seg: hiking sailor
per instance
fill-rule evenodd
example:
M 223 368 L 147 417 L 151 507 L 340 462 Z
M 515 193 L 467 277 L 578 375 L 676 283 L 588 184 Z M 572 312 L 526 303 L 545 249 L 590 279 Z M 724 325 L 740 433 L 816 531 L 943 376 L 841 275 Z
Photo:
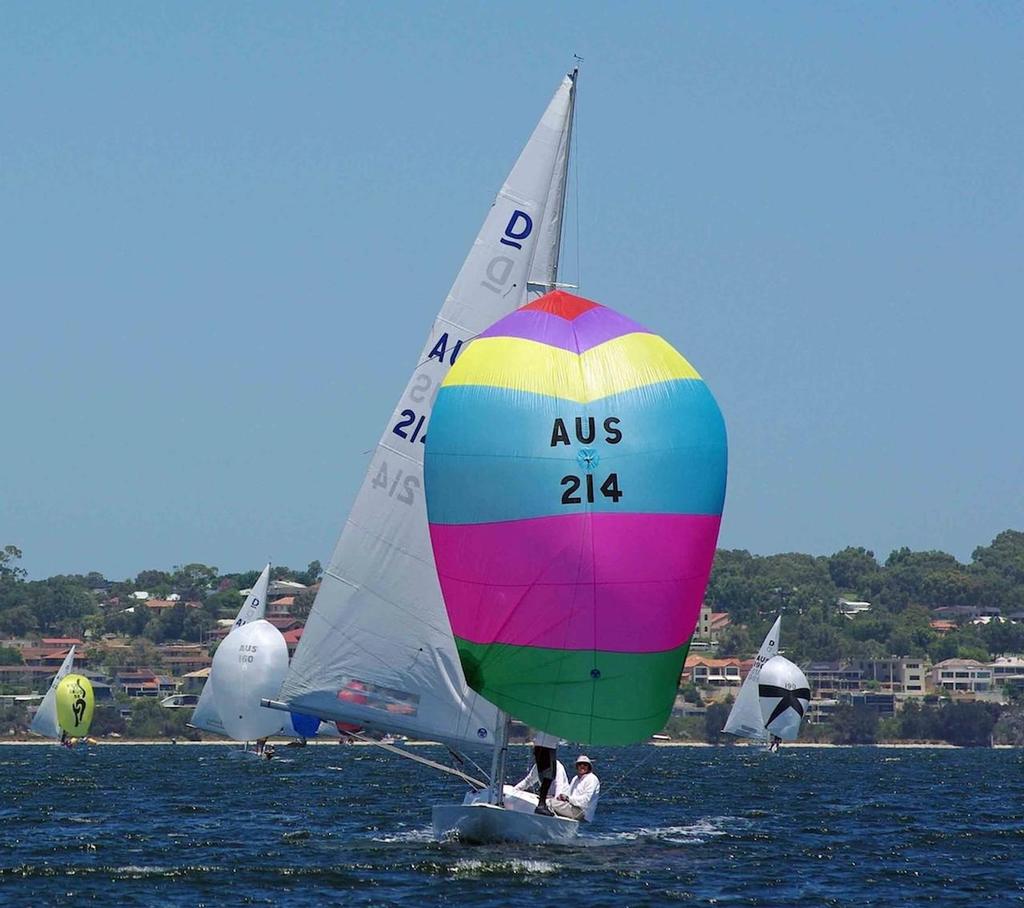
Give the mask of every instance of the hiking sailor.
M 595 815 L 600 792 L 599 779 L 593 771 L 593 766 L 588 756 L 582 754 L 577 758 L 575 766 L 577 774 L 569 785 L 568 790 L 549 802 L 550 809 L 557 815 L 577 820 L 592 821 Z

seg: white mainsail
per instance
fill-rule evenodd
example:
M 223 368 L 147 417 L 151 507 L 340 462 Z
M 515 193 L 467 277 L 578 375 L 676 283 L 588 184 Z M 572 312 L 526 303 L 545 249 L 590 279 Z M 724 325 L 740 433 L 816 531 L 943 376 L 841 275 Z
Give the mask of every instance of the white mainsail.
M 495 708 L 469 689 L 464 679 L 440 591 L 429 538 L 423 494 L 423 444 L 436 391 L 462 346 L 493 322 L 527 302 L 527 281 L 554 282 L 561 226 L 575 87 L 575 72 L 564 79 L 496 198 L 435 322 L 419 362 L 383 434 L 330 561 L 280 697 L 290 709 L 383 731 L 457 743 L 491 744 L 497 719 Z M 538 254 L 541 274 L 533 269 Z
M 767 740 L 768 736 L 762 716 L 758 684 L 760 674 L 764 664 L 778 653 L 781 616 L 779 616 L 762 643 L 753 666 L 745 679 L 723 729 L 726 733 L 759 740 Z
M 72 645 L 53 679 L 49 688 L 40 705 L 37 709 L 29 729 L 31 733 L 45 737 L 56 739 L 61 737 L 61 731 L 57 717 L 56 694 L 57 687 L 62 679 L 72 671 L 75 654 L 75 645 Z
M 217 707 L 211 670 L 188 724 L 197 729 L 224 736 L 228 736 Z M 269 581 L 270 566 L 268 562 L 247 596 L 236 617 L 233 629 L 264 618 Z

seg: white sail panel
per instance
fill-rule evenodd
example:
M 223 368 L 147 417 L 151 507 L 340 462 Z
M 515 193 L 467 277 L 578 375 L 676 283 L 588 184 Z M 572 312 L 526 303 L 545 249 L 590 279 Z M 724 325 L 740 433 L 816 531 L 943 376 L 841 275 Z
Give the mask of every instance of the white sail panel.
M 228 736 L 218 711 L 214 693 L 211 671 L 187 725 L 211 733 Z M 270 566 L 268 562 L 249 592 L 239 611 L 233 624 L 234 629 L 265 617 L 266 603 L 269 582 Z
M 57 716 L 56 691 L 60 681 L 72 671 L 76 647 L 72 645 L 51 683 L 50 687 L 36 711 L 29 729 L 31 733 L 45 737 L 55 739 L 60 738 L 61 732 Z
M 768 734 L 766 730 L 761 712 L 758 683 L 762 667 L 778 653 L 781 616 L 779 616 L 762 643 L 755 661 L 743 684 L 722 731 L 733 735 L 767 741 Z
M 766 662 L 761 670 L 758 682 L 759 702 L 762 721 L 768 732 L 784 740 L 794 741 L 798 737 L 801 723 L 811 699 L 811 694 L 806 676 L 798 666 L 781 655 L 777 655 Z
M 565 165 L 573 97 L 573 77 L 565 78 L 501 189 L 438 316 L 412 376 L 382 436 L 323 579 L 280 698 L 295 710 L 385 731 L 461 743 L 490 743 L 495 723 L 495 708 L 470 690 L 464 680 L 440 592 L 429 539 L 423 495 L 422 460 L 431 407 L 439 385 L 464 344 L 502 316 L 522 305 L 554 178 Z

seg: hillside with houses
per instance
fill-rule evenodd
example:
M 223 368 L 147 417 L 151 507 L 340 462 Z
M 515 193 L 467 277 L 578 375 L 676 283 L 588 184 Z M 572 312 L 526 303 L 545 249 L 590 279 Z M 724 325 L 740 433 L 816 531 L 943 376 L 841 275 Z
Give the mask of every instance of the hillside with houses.
M 978 745 L 995 743 L 1024 744 L 1024 533 L 1007 529 L 963 564 L 947 552 L 896 550 L 883 563 L 865 548 L 847 548 L 828 557 L 791 553 L 763 557 L 739 550 L 719 550 L 696 630 L 680 681 L 680 693 L 667 732 L 680 739 L 718 742 L 727 710 L 751 665 L 758 644 L 777 614 L 783 615 L 782 652 L 804 670 L 813 692 L 804 738 L 839 743 L 916 740 Z M 97 734 L 143 737 L 197 736 L 185 723 L 209 674 L 212 656 L 259 571 L 225 574 L 203 563 L 143 572 L 126 581 L 111 581 L 96 573 L 28 580 L 18 566 L 19 549 L 8 545 L 0 554 L 0 735 L 23 736 L 32 712 L 71 646 L 76 648 L 75 668 L 91 679 L 99 706 L 94 729 Z M 266 618 L 280 630 L 293 655 L 318 588 L 320 565 L 314 561 L 302 572 L 282 566 L 272 569 Z

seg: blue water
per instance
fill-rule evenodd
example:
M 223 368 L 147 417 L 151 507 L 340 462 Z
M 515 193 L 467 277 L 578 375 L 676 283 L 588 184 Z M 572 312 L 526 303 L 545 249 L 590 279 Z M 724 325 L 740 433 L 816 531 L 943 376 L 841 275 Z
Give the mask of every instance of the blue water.
M 530 846 L 473 847 L 430 840 L 429 804 L 459 798 L 460 785 L 417 765 L 362 747 L 322 746 L 283 751 L 284 759 L 269 764 L 225 746 L 105 746 L 70 752 L 54 746 L 0 747 L 0 905 L 428 905 L 654 905 L 671 901 L 728 906 L 1008 905 L 1024 903 L 1024 753 L 1010 750 L 792 749 L 773 756 L 743 748 L 657 748 L 591 749 L 604 790 L 597 821 L 570 847 Z M 528 750 L 517 748 L 512 762 L 526 770 Z M 416 748 L 440 758 L 441 749 Z

